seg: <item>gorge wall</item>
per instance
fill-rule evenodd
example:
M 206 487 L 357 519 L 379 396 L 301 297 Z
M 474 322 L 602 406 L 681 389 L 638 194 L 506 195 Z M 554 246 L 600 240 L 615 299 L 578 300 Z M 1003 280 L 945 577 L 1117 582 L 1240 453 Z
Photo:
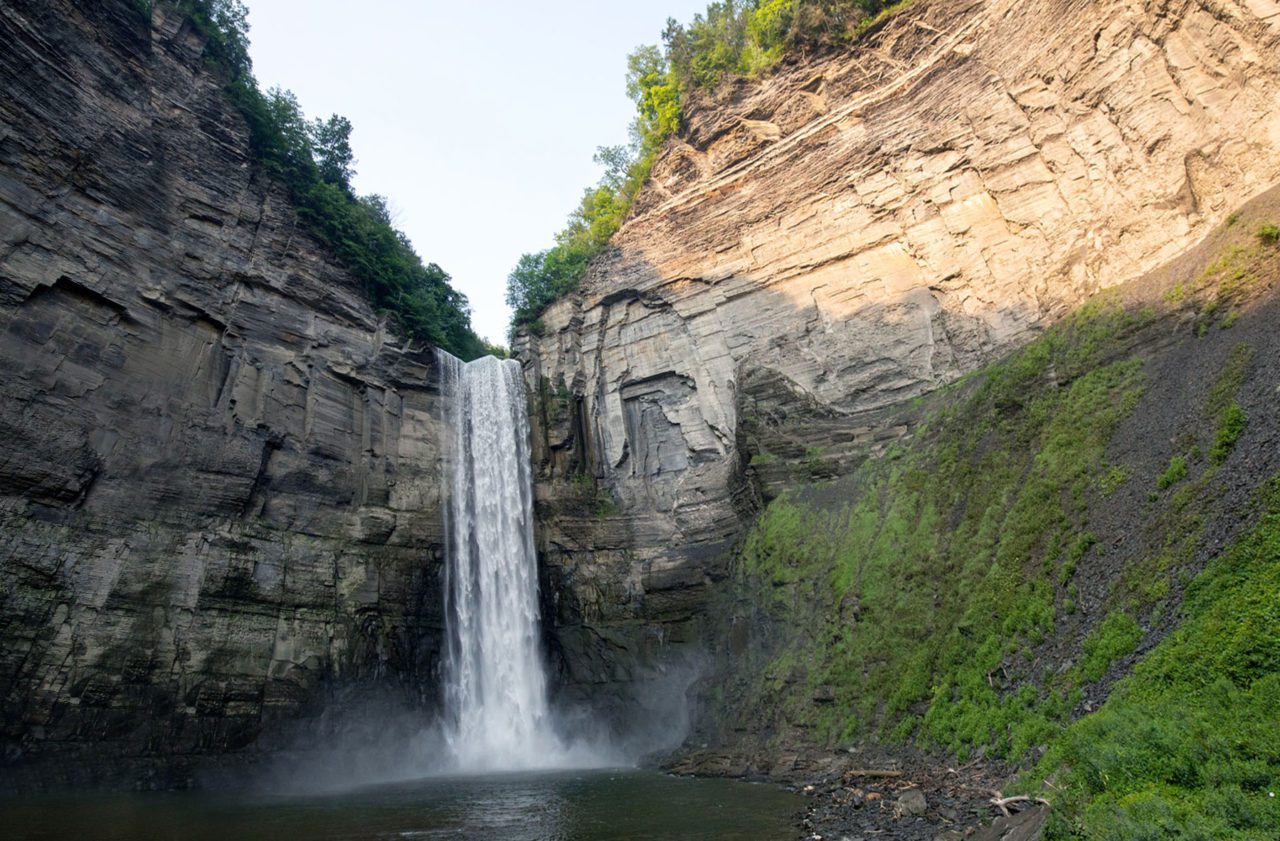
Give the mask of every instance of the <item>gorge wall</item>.
M 164 753 L 180 759 L 157 784 L 183 784 L 183 760 L 284 744 L 287 722 L 320 713 L 357 687 L 386 690 L 407 704 L 430 702 L 441 636 L 439 475 L 433 352 L 404 346 L 371 311 L 360 288 L 300 226 L 287 197 L 253 162 L 246 125 L 202 60 L 203 40 L 171 6 L 157 3 L 150 21 L 130 2 L 16 1 L 0 10 L 0 340 L 0 693 L 5 763 L 49 768 L 52 779 L 135 779 L 145 758 Z M 78 760 L 89 751 L 111 763 Z
M 728 573 L 729 548 L 758 501 L 797 479 L 840 474 L 909 430 L 910 402 L 1022 344 L 1096 292 L 1142 275 L 1186 251 L 1238 206 L 1280 180 L 1280 4 L 1272 1 L 920 0 L 887 19 L 848 52 L 787 62 L 759 81 L 733 81 L 685 103 L 686 126 L 663 150 L 630 218 L 574 295 L 553 305 L 515 346 L 540 397 L 535 416 L 542 552 L 569 695 L 628 698 L 634 679 L 666 670 L 692 650 L 711 585 Z
M 686 102 L 687 126 L 663 151 L 631 217 L 577 293 L 544 313 L 541 331 L 516 342 L 531 384 L 544 613 L 563 700 L 592 704 L 674 733 L 670 714 L 703 666 L 699 644 L 714 585 L 729 574 L 732 546 L 764 500 L 796 481 L 841 475 L 912 431 L 913 401 L 1027 341 L 1097 291 L 1140 276 L 1186 251 L 1241 205 L 1280 180 L 1280 2 L 917 0 L 840 54 L 791 58 L 760 80 L 731 82 Z M 160 3 L 147 21 L 135 3 L 14 0 L 0 7 L 0 361 L 0 689 L 5 766 L 46 768 L 52 779 L 135 779 L 165 755 L 171 785 L 202 757 L 267 751 L 365 691 L 417 706 L 433 701 L 442 631 L 438 375 L 431 350 L 405 346 L 370 309 L 360 288 L 300 226 L 286 194 L 254 165 L 246 126 L 203 61 L 201 36 Z M 1241 323 L 1255 338 L 1265 332 L 1256 314 Z

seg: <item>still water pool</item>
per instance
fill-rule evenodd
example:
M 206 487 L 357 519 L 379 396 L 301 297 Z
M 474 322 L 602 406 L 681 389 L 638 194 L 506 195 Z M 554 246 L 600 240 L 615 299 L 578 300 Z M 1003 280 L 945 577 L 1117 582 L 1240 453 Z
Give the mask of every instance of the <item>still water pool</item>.
M 458 839 L 496 841 L 782 841 L 794 838 L 801 797 L 776 787 L 731 781 L 675 778 L 648 771 L 620 770 L 518 774 L 430 779 L 364 788 L 339 794 L 282 796 L 177 793 L 68 798 L 38 797 L 0 800 L 0 832 L 6 839 L 71 839 L 209 841 L 320 839 Z

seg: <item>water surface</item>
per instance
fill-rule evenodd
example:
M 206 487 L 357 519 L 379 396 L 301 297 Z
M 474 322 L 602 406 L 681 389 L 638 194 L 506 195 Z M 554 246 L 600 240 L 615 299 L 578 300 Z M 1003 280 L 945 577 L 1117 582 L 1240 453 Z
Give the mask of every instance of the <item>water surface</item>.
M 648 771 L 621 770 L 496 775 L 432 779 L 363 788 L 344 793 L 309 796 L 283 796 L 176 793 L 0 800 L 0 824 L 7 839 L 103 839 L 107 841 L 182 841 L 378 839 L 521 841 L 769 841 L 795 838 L 801 798 L 778 787 L 729 781 L 675 778 Z

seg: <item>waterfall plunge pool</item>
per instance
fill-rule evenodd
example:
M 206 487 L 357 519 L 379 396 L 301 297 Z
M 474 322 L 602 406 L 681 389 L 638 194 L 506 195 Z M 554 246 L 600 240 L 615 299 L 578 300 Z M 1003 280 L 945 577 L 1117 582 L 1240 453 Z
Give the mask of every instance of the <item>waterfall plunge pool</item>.
M 560 725 L 550 703 L 541 637 L 533 526 L 531 465 L 523 379 L 518 363 L 488 357 L 465 364 L 441 352 L 442 391 L 447 399 L 442 456 L 448 556 L 444 591 L 448 632 L 442 672 L 442 754 L 434 762 L 443 776 L 306 794 L 267 794 L 264 790 L 0 799 L 0 837 L 16 841 L 91 838 L 107 841 L 245 841 L 407 839 L 466 841 L 770 841 L 795 838 L 804 799 L 775 786 L 718 779 L 679 778 L 636 769 L 492 771 L 503 768 L 597 767 L 629 759 L 612 746 Z M 682 731 L 683 714 L 672 714 L 673 730 Z
M 464 841 L 764 841 L 795 838 L 803 798 L 775 786 L 727 780 L 676 778 L 651 771 L 627 770 L 539 772 L 445 777 L 374 786 L 319 797 L 189 792 L 75 797 L 34 797 L 0 800 L 0 826 L 6 827 L 4 837 L 18 841 L 89 838 L 107 841 L 243 841 L 409 839 Z

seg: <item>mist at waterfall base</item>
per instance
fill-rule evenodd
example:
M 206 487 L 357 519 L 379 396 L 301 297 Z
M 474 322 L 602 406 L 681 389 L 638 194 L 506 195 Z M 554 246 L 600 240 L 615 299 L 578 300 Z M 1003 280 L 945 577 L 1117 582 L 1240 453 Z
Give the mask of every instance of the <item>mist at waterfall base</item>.
M 634 693 L 622 715 L 615 707 L 606 717 L 591 707 L 553 705 L 543 649 L 533 525 L 531 467 L 525 389 L 518 362 L 487 357 L 468 363 L 437 350 L 442 412 L 438 418 L 447 542 L 443 586 L 447 629 L 437 702 L 411 706 L 391 693 L 361 695 L 336 703 L 319 727 L 290 739 L 296 749 L 278 755 L 256 778 L 257 789 L 286 794 L 334 792 L 369 785 L 454 775 L 635 767 L 645 756 L 669 752 L 681 743 L 690 725 L 686 692 L 704 669 L 700 658 L 687 652 L 675 653 L 635 682 Z M 424 707 L 440 709 L 438 715 L 424 712 Z M 428 696 L 438 687 L 423 687 Z
M 533 536 L 529 448 L 523 380 L 517 363 L 489 358 L 466 364 L 442 357 L 444 388 L 449 555 L 443 580 L 448 629 L 437 705 L 426 702 L 439 688 L 435 680 L 420 688 L 419 704 L 380 683 L 344 687 L 283 753 L 256 774 L 228 763 L 215 777 L 191 780 L 200 791 L 0 797 L 5 839 L 28 841 L 89 837 L 114 841 L 197 841 L 302 838 L 325 841 L 401 838 L 522 841 L 747 841 L 793 837 L 803 798 L 776 786 L 721 779 L 686 779 L 632 767 L 643 754 L 674 749 L 687 730 L 686 693 L 698 671 L 696 663 L 665 663 L 625 709 L 626 732 L 607 727 L 589 710 L 556 709 L 544 661 Z

